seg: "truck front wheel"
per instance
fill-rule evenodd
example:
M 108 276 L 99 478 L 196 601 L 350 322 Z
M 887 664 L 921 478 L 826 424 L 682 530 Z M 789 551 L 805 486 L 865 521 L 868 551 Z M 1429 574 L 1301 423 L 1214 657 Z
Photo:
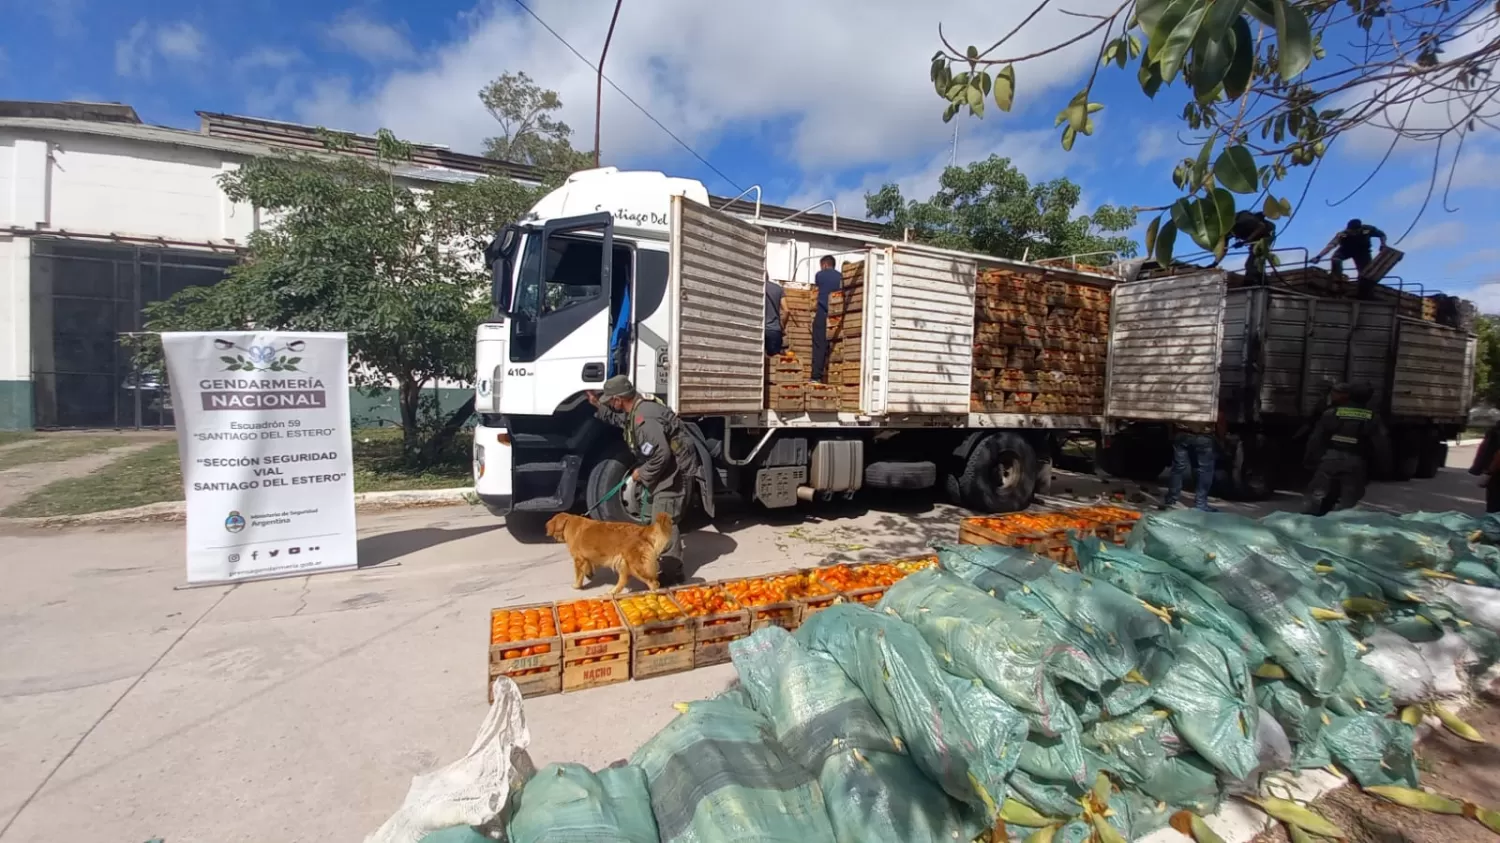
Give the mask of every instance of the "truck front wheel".
M 977 512 L 986 513 L 1014 512 L 1024 509 L 1030 504 L 1038 483 L 1040 462 L 1033 446 L 1022 436 L 1009 432 L 997 432 L 980 440 L 974 447 L 957 482 L 964 505 Z
M 593 465 L 589 473 L 585 491 L 585 502 L 589 516 L 598 520 L 633 522 L 640 520 L 634 506 L 635 496 L 634 483 L 624 482 L 632 464 L 629 451 L 621 447 L 607 453 Z

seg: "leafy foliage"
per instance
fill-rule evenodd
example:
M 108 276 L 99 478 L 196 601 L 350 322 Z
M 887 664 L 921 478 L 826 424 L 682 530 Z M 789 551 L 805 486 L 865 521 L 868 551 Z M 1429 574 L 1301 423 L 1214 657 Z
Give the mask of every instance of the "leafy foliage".
M 933 57 L 930 75 L 939 96 L 946 100 L 945 121 L 965 109 L 982 118 L 988 98 L 1003 112 L 1014 107 L 1017 65 L 1097 38 L 1098 60 L 1084 85 L 1057 115 L 1064 151 L 1095 131 L 1094 116 L 1105 105 L 1090 98 L 1101 67 L 1135 68 L 1138 87 L 1149 98 L 1181 82 L 1185 101 L 1181 115 L 1199 152 L 1175 164 L 1172 181 L 1183 194 L 1151 226 L 1146 249 L 1162 263 L 1171 261 L 1179 232 L 1222 259 L 1237 211 L 1260 211 L 1273 220 L 1293 214 L 1292 204 L 1277 189 L 1296 168 L 1318 168 L 1337 136 L 1366 124 L 1389 129 L 1392 141 L 1437 142 L 1437 157 L 1443 143 L 1489 126 L 1500 84 L 1490 73 L 1500 49 L 1493 29 L 1500 24 L 1500 5 L 1484 0 L 1126 0 L 1107 14 L 1073 14 L 1083 22 L 1076 36 L 1009 58 L 998 53 L 1051 1 L 1044 1 L 989 49 L 945 47 Z M 1328 67 L 1309 72 L 1330 47 L 1340 51 Z M 1444 47 L 1463 45 L 1449 57 Z
M 592 154 L 573 149 L 570 140 L 572 128 L 551 116 L 563 106 L 556 92 L 543 89 L 524 72 L 506 73 L 492 81 L 478 93 L 482 103 L 500 125 L 503 134 L 485 140 L 485 155 L 500 160 L 533 166 L 566 174 L 593 166 Z
M 1500 316 L 1482 315 L 1475 319 L 1474 329 L 1477 336 L 1477 344 L 1474 375 L 1474 403 L 1479 404 L 1486 404 L 1493 407 L 1500 407 Z
M 387 132 L 381 132 L 381 156 L 374 162 L 350 156 L 286 155 L 256 159 L 221 177 L 222 188 L 232 201 L 250 203 L 273 221 L 250 236 L 248 256 L 215 286 L 189 288 L 146 309 L 150 331 L 257 329 L 348 332 L 353 378 L 356 384 L 381 390 L 394 380 L 401 409 L 406 459 L 413 463 L 432 462 L 473 410 L 471 402 L 434 430 L 425 430 L 419 413 L 424 386 L 442 380 L 466 381 L 473 378 L 473 340 L 478 322 L 489 315 L 485 272 L 478 252 L 497 227 L 516 219 L 537 199 L 537 193 L 503 177 L 485 177 L 472 184 L 442 185 L 427 193 L 416 192 L 393 175 L 392 168 L 409 150 Z M 278 358 L 261 366 L 238 355 L 221 358 L 229 367 L 296 371 L 299 357 Z
M 1078 185 L 1063 178 L 1033 185 L 1007 158 L 993 156 L 965 167 L 949 167 L 943 172 L 938 192 L 924 201 L 904 199 L 897 184 L 886 184 L 878 192 L 866 195 L 867 213 L 873 219 L 885 221 L 886 235 L 897 240 L 909 234 L 913 240 L 938 246 L 1018 259 L 1027 256 L 1034 259 L 1111 252 L 1127 258 L 1136 254 L 1136 242 L 1119 234 L 1136 225 L 1135 211 L 1105 204 L 1089 215 L 1073 216 L 1082 193 Z

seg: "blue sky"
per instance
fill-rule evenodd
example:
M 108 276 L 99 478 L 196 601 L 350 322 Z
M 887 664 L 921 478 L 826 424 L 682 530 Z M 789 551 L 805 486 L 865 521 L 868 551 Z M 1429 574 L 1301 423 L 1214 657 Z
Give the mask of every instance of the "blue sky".
M 364 131 L 386 126 L 406 138 L 476 152 L 496 128 L 476 97 L 485 80 L 521 69 L 561 94 L 578 147 L 592 143 L 594 72 L 511 0 L 474 4 L 438 0 L 417 4 L 332 0 L 223 2 L 55 0 L 42 4 L 0 0 L 0 98 L 105 100 L 131 103 L 148 122 L 194 129 L 196 109 L 241 113 Z M 699 0 L 626 0 L 606 67 L 607 76 L 724 175 L 704 165 L 607 85 L 602 126 L 605 162 L 696 177 L 722 195 L 759 183 L 767 201 L 802 206 L 833 198 L 842 215 L 863 215 L 863 193 L 887 181 L 899 182 L 908 196 L 926 196 L 953 152 L 953 124 L 945 125 L 926 73 L 940 22 L 958 43 L 987 45 L 1012 23 L 993 0 L 948 0 L 925 5 L 900 0 L 758 0 L 754 3 L 704 3 Z M 1051 120 L 1087 72 L 1088 50 L 1073 50 L 1019 66 L 1016 113 L 958 120 L 957 160 L 964 163 L 994 153 L 1009 156 L 1033 179 L 1067 176 L 1083 186 L 1085 204 L 1157 205 L 1172 200 L 1171 164 L 1188 150 L 1178 142 L 1182 92 L 1169 88 L 1153 103 L 1135 87 L 1134 71 L 1103 70 L 1095 98 L 1106 103 L 1095 136 L 1062 153 Z M 1500 137 L 1471 138 L 1456 170 L 1446 212 L 1440 188 L 1427 212 L 1399 245 L 1409 255 L 1396 272 L 1404 278 L 1474 298 L 1487 310 L 1500 313 L 1500 239 L 1488 233 L 1500 214 Z M 1334 206 L 1376 167 L 1387 141 L 1374 130 L 1344 139 L 1309 190 L 1279 243 L 1317 249 L 1352 215 L 1400 236 L 1412 224 L 1434 165 L 1431 148 L 1402 148 L 1355 198 Z M 611 0 L 525 0 L 533 10 L 585 56 L 597 58 L 612 8 Z M 1077 31 L 1078 20 L 1043 14 L 1020 40 L 1030 49 Z M 1102 11 L 1104 0 L 1074 0 L 1074 11 Z M 1303 185 L 1294 180 L 1287 193 L 1297 204 Z

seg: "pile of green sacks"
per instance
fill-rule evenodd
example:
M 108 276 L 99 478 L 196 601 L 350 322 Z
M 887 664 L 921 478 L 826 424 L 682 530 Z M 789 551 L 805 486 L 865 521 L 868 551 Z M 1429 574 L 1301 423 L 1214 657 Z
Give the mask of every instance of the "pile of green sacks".
M 594 773 L 578 765 L 553 765 L 538 771 L 508 808 L 504 828 L 517 843 L 609 840 L 673 843 L 968 841 L 988 832 L 1007 798 L 1023 803 L 1059 824 L 1054 840 L 1083 843 L 1094 831 L 1083 819 L 1083 802 L 1102 771 L 1114 784 L 1109 821 L 1129 840 L 1162 828 L 1176 811 L 1212 814 L 1227 794 L 1254 790 L 1265 772 L 1339 765 L 1363 785 L 1417 785 L 1413 729 L 1396 717 L 1390 684 L 1363 660 L 1366 637 L 1394 632 L 1413 642 L 1462 634 L 1478 671 L 1493 663 L 1500 635 L 1464 618 L 1465 605 L 1444 590 L 1500 588 L 1500 522 L 1453 513 L 1394 516 L 1355 511 L 1317 518 L 1280 514 L 1261 519 L 1185 511 L 1143 517 L 1124 548 L 1090 539 L 1077 542 L 1077 571 L 1012 548 L 985 545 L 939 548 L 940 568 L 916 573 L 892 587 L 875 608 L 842 603 L 812 616 L 794 633 L 767 627 L 730 647 L 740 683 L 718 698 L 692 703 L 624 765 Z

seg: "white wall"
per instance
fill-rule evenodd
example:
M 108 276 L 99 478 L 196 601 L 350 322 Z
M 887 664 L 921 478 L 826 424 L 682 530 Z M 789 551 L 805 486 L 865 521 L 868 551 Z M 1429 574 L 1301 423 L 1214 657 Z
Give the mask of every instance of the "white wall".
M 0 234 L 0 381 L 27 381 L 31 379 L 30 351 L 31 347 L 29 285 L 29 241 Z M 5 182 L 0 177 L 0 196 L 4 196 Z M 5 162 L 0 155 L 0 167 Z

